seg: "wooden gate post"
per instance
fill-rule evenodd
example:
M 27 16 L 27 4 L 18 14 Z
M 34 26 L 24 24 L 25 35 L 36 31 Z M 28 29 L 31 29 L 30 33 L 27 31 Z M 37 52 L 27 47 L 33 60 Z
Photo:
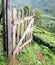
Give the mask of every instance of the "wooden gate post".
M 11 32 L 11 0 L 6 0 L 6 28 L 7 40 L 7 54 L 8 58 L 12 58 L 12 45 Z

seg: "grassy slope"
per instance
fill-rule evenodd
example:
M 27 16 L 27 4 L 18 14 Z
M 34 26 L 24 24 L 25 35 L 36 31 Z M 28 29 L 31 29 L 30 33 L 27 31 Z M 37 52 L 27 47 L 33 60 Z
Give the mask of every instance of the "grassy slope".
M 22 50 L 22 53 L 21 51 L 18 57 L 18 61 L 19 59 L 18 65 L 54 65 L 55 61 L 54 63 L 55 59 L 54 60 L 55 56 L 52 52 L 51 52 L 49 48 L 42 45 L 39 46 L 38 44 L 34 42 L 34 43 L 31 44 Z
M 41 45 L 36 44 L 38 43 L 33 42 L 32 43 L 21 51 L 17 57 L 19 61 L 17 62 L 19 63 L 14 65 L 54 65 L 55 63 L 55 56 L 48 47 Z M 7 61 L 3 56 L 3 54 L 1 50 L 0 53 L 0 65 L 6 65 Z
M 53 52 L 47 47 L 43 45 L 38 45 L 37 42 L 32 42 L 32 43 L 21 51 L 17 57 L 18 59 L 19 60 L 17 65 L 54 65 L 55 63 L 55 56 Z M 40 27 L 36 27 L 35 29 L 34 27 L 35 33 L 40 33 L 38 34 L 43 33 L 45 33 L 47 36 L 46 37 L 50 36 L 51 37 L 55 38 L 55 34 L 53 34 L 44 30 L 39 28 Z M 6 65 L 7 61 L 6 58 L 3 57 L 3 53 L 1 49 L 0 54 L 0 65 Z M 45 37 L 43 34 L 41 37 L 44 36 Z M 47 38 L 45 38 L 46 39 L 47 41 Z M 52 40 L 51 38 L 50 41 Z M 39 34 L 39 36 L 40 36 L 40 35 Z M 49 40 L 50 39 L 48 39 L 48 40 Z
M 49 32 L 40 28 L 36 26 L 35 25 L 33 33 L 34 37 L 41 39 L 45 44 L 49 44 L 50 46 L 54 46 L 55 48 L 55 34 Z
M 55 56 L 53 52 L 47 47 L 43 45 L 38 45 L 37 42 L 34 42 L 32 43 L 21 51 L 19 55 L 17 56 L 18 60 L 19 60 L 17 65 L 54 65 L 55 61 Z M 36 36 L 39 37 L 46 42 L 50 43 L 51 41 L 53 46 L 54 44 L 55 46 L 55 34 L 49 32 L 38 27 L 34 27 L 34 29 L 33 34 L 34 32 Z M 5 59 L 3 55 L 3 50 L 0 49 L 0 65 L 6 65 L 8 61 L 7 59 L 6 61 L 6 57 Z M 1 44 L 2 40 L 2 37 L 0 32 L 0 44 Z M 0 29 L 1 31 L 2 27 L 0 24 Z M 0 45 L 0 46 L 1 46 L 1 45 Z
M 38 45 L 37 43 L 34 42 L 22 50 L 22 52 L 20 52 L 19 56 L 18 56 L 18 60 L 19 60 L 18 65 L 54 65 L 55 62 L 55 59 L 54 58 L 55 58 L 55 54 L 49 48 L 41 44 L 40 42 L 41 45 Z M 55 34 L 49 32 L 38 27 L 34 27 L 34 30 L 33 33 L 36 33 L 36 36 L 40 37 L 41 39 L 44 40 L 45 42 L 49 42 L 49 44 L 51 44 L 50 42 L 52 42 L 52 46 L 54 44 L 55 45 L 55 40 L 54 39 L 55 39 Z M 54 41 L 54 42 L 53 41 Z
M 52 15 L 41 15 L 41 17 L 46 19 L 46 18 L 50 20 L 55 20 L 55 16 L 54 18 Z

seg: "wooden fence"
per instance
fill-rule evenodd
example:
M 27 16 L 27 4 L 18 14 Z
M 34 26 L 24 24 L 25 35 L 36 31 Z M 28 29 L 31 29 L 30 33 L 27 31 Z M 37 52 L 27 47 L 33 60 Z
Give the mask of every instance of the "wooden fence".
M 20 10 L 16 9 L 11 7 L 11 0 L 6 0 L 6 3 L 5 0 L 2 0 L 2 18 L 3 32 L 3 50 L 5 55 L 9 58 L 15 58 L 15 56 L 19 53 L 20 49 L 21 51 L 23 47 L 24 47 L 31 42 L 32 38 L 33 22 L 34 22 L 34 11 L 30 10 L 32 11 L 26 10 L 28 11 Z M 6 8 L 4 8 L 4 1 L 6 5 Z
M 19 52 L 20 51 L 21 51 L 23 47 L 24 47 L 28 44 L 31 43 L 32 39 L 32 32 L 33 28 L 34 16 L 34 11 L 31 10 L 31 11 L 18 10 L 14 8 L 10 10 L 9 9 L 5 10 L 5 14 L 7 15 L 3 16 L 4 21 L 3 19 L 4 24 L 3 27 L 6 27 L 2 29 L 6 32 L 3 33 L 3 39 L 5 40 L 3 40 L 4 54 L 9 58 L 15 58 L 15 57 Z M 4 19 L 4 17 L 5 17 L 5 18 Z
M 32 38 L 32 32 L 34 19 L 34 11 L 26 11 L 26 12 L 23 10 L 19 11 L 21 10 L 16 10 L 15 7 L 12 11 L 12 28 L 11 33 L 12 31 L 11 35 L 12 33 L 12 44 L 13 58 L 14 58 L 17 53 L 21 50 L 22 50 L 23 47 L 27 45 L 27 44 L 31 42 Z

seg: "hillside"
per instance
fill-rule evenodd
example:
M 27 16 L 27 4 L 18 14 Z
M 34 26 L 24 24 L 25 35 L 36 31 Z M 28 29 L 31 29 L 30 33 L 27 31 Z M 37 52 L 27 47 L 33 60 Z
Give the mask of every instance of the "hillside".
M 42 13 L 46 14 L 50 14 L 55 15 L 55 0 L 19 0 L 15 1 L 17 0 L 12 0 L 13 4 L 14 7 L 16 4 L 17 9 L 19 6 L 19 9 L 23 7 L 23 6 L 27 4 L 30 5 L 31 8 L 33 9 L 37 8 L 41 10 Z M 15 5 L 14 6 L 14 4 L 15 4 Z
M 42 45 L 46 43 L 47 45 L 49 44 L 55 46 L 55 40 L 54 40 L 55 39 L 55 34 L 51 33 L 43 29 L 40 28 L 39 27 L 34 26 L 33 34 L 35 35 L 36 38 L 33 39 L 35 39 L 34 41 L 32 41 L 32 43 L 25 47 L 19 54 L 19 55 L 17 56 L 18 64 L 15 65 L 54 65 L 55 64 L 55 54 L 53 52 L 55 52 L 54 50 L 52 50 L 52 48 L 51 49 L 48 46 Z M 7 65 L 8 61 L 3 55 L 3 50 L 0 49 L 0 65 Z M 42 41 L 45 41 L 43 43 L 42 42 L 40 42 L 40 38 Z M 37 37 L 39 37 L 39 40 L 37 41 Z M 40 35 L 41 35 L 41 36 Z M 36 41 L 35 40 L 36 40 Z M 0 41 L 1 42 L 1 41 Z M 39 41 L 39 42 L 38 41 Z M 53 48 L 54 49 L 54 48 Z M 52 50 L 52 51 L 51 50 Z
M 3 38 L 2 40 L 3 36 L 2 33 L 3 31 L 2 30 L 3 28 L 1 24 L 2 23 L 2 19 L 0 22 L 0 65 L 55 65 L 55 0 L 12 0 L 12 7 L 17 7 L 15 8 L 21 9 L 25 6 L 23 5 L 29 5 L 31 10 L 32 9 L 35 10 L 33 9 L 38 8 L 36 11 L 34 18 L 36 18 L 34 20 L 33 31 L 32 36 L 33 38 L 31 43 L 26 46 L 24 46 L 26 47 L 21 50 L 23 51 L 20 51 L 16 57 L 16 59 L 18 63 L 16 64 L 14 64 L 15 63 L 15 59 L 13 62 L 10 62 L 11 63 L 13 64 L 10 64 L 9 63 L 10 59 L 9 61 L 9 59 L 5 58 L 3 51 Z M 26 26 L 25 24 L 24 26 L 25 22 L 20 25 L 15 26 L 14 29 L 12 24 L 11 26 L 11 28 L 12 32 L 15 28 L 16 27 L 16 28 L 15 36 L 14 34 L 10 35 L 12 36 L 12 40 L 13 42 L 13 37 L 16 38 L 16 42 L 18 37 L 17 35 L 18 35 L 16 32 L 19 32 L 25 34 L 23 33 L 23 29 L 26 30 L 25 26 L 26 28 L 27 24 L 28 24 L 29 24 L 29 20 L 28 23 L 26 23 Z M 12 48 L 13 50 L 12 49 L 12 54 L 16 47 L 14 49 L 13 49 L 13 45 Z M 26 35 L 24 40 L 23 40 L 25 43 L 26 37 L 27 35 Z M 19 16 L 19 14 L 17 14 L 16 18 L 18 16 L 19 18 Z M 18 30 L 18 26 L 19 26 L 20 30 Z M 14 18 L 12 18 L 12 20 L 13 22 Z M 0 6 L 1 4 L 1 0 L 0 1 Z M 28 36 L 30 35 L 28 32 Z M 6 26 L 6 23 L 5 21 L 5 25 Z M 21 37 L 20 34 L 19 37 Z M 24 16 L 20 16 L 21 17 L 22 17 Z M 7 44 L 6 47 L 7 49 Z M 0 9 L 1 11 L 1 7 Z M 41 15 L 40 13 L 41 11 Z M 7 28 L 5 27 L 5 29 Z M 25 12 L 24 13 L 25 15 Z M 15 42 L 15 39 L 14 40 Z M 19 43 L 19 40 L 18 41 Z

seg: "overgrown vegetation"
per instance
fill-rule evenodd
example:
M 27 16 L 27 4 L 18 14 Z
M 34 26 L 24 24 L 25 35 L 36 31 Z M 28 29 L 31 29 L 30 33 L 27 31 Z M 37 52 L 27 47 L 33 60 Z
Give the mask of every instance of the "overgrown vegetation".
M 37 41 L 41 42 L 38 40 L 41 39 L 44 43 L 45 41 L 47 45 L 48 42 L 50 45 L 51 46 L 55 46 L 55 34 L 48 32 L 36 26 L 37 27 L 34 27 L 33 35 L 36 36 Z M 39 38 L 39 39 L 38 39 L 38 38 Z
M 0 65 L 7 65 L 8 60 L 4 57 L 3 52 L 4 51 L 0 49 Z

